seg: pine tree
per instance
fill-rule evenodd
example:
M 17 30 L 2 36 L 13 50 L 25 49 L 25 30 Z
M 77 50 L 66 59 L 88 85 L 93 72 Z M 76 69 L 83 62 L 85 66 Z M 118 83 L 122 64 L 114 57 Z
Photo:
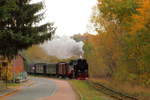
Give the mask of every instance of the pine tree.
M 44 18 L 43 15 L 44 14 L 41 10 L 43 9 L 43 4 L 42 2 L 31 4 L 30 1 L 32 0 L 0 0 L 0 55 L 11 59 L 13 57 L 17 55 L 19 51 L 26 49 L 32 45 L 35 44 L 43 43 L 46 39 L 47 40 L 51 39 L 51 37 L 55 32 L 55 28 L 52 23 L 48 23 L 41 25 L 36 25 Z

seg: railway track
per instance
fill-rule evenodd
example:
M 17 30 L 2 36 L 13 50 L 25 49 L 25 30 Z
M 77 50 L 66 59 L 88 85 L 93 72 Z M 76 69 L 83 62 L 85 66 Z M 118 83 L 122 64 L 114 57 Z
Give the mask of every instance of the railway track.
M 118 100 L 139 100 L 136 98 L 126 94 L 112 89 L 107 87 L 102 84 L 90 81 L 88 81 L 89 84 L 99 91 L 107 95 L 109 95 L 109 96 L 114 98 Z

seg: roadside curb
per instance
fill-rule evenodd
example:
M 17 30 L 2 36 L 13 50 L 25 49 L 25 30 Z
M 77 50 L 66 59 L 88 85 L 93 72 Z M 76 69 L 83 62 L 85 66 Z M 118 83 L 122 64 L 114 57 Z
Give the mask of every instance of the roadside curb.
M 71 86 L 72 88 L 79 97 L 80 100 L 83 100 L 83 97 L 79 91 L 74 87 L 72 83 L 68 81 L 68 82 Z
M 0 93 L 0 98 L 6 98 L 4 97 L 12 95 L 19 91 L 23 88 L 25 87 L 29 87 L 33 85 L 34 83 L 35 82 L 30 82 L 29 84 L 28 82 L 27 85 L 25 85 L 12 89 L 9 91 L 5 93 L 1 94 Z M 25 84 L 27 84 L 26 83 L 22 83 Z M 29 79 L 28 81 L 30 81 Z M 8 89 L 9 89 L 9 88 L 8 87 Z
M 18 89 L 11 89 L 11 90 L 2 94 L 0 94 L 0 97 L 3 97 L 14 93 L 18 91 Z

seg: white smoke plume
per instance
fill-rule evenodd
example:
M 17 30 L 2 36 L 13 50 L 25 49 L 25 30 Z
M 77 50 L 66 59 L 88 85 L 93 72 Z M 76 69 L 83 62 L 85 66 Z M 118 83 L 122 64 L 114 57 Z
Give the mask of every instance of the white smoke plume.
M 72 38 L 63 36 L 64 37 L 55 37 L 53 40 L 46 42 L 40 46 L 47 52 L 47 54 L 51 56 L 55 56 L 60 59 L 64 59 L 72 57 L 76 56 L 74 57 L 79 57 L 83 55 L 83 53 L 84 53 L 82 48 L 83 48 L 84 43 L 81 41 L 82 42 L 77 42 L 73 39 Z

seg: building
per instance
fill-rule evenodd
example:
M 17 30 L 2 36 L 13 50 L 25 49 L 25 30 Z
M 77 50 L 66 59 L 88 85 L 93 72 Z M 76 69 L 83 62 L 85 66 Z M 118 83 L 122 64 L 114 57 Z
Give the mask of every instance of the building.
M 24 67 L 25 69 L 24 63 L 25 59 L 24 58 L 21 54 L 18 54 L 15 58 L 10 61 L 9 61 L 6 59 L 2 57 L 0 57 L 0 79 L 3 80 L 7 80 L 15 82 L 18 81 L 23 80 L 27 78 L 27 72 L 26 74 Z

